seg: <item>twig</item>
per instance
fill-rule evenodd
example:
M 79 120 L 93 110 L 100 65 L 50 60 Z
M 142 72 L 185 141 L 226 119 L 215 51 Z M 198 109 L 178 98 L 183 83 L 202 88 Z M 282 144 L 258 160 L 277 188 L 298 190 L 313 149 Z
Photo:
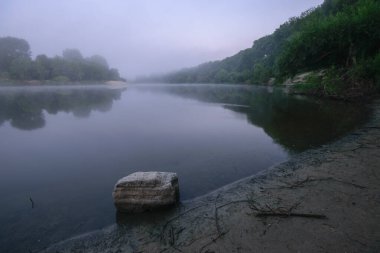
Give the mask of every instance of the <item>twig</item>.
M 183 251 L 173 245 L 174 246 L 170 246 L 177 251 L 182 252 L 183 252 Z
M 241 200 L 233 201 L 223 204 L 217 207 L 217 209 L 219 209 L 232 204 L 241 203 L 249 203 L 253 200 L 249 200 L 245 199 L 246 200 Z
M 204 205 L 197 206 L 189 209 L 170 219 L 164 224 L 161 234 L 161 240 L 163 239 L 164 233 L 168 225 L 175 220 L 181 217 L 190 212 L 207 205 L 208 204 L 202 204 Z
M 341 180 L 332 177 L 320 178 L 312 178 L 308 176 L 306 179 L 298 181 L 292 183 L 284 182 L 287 186 L 276 187 L 281 189 L 284 188 L 288 188 L 292 189 L 302 187 L 307 183 L 313 182 L 324 181 L 335 181 L 344 184 L 353 186 L 360 189 L 365 189 L 368 187 L 354 183 Z M 274 189 L 272 188 L 266 188 L 269 189 Z
M 364 186 L 354 183 L 341 180 L 331 177 L 326 177 L 328 178 L 314 179 L 312 180 L 315 181 L 320 181 L 329 180 L 338 182 L 344 184 L 353 186 L 360 189 L 365 189 L 368 187 Z
M 364 243 L 358 240 L 351 237 L 348 233 L 343 231 L 343 233 L 348 239 L 361 245 L 362 246 L 367 247 L 367 244 Z
M 265 217 L 274 216 L 286 218 L 287 217 L 297 217 L 310 218 L 323 219 L 327 218 L 327 216 L 323 214 L 304 213 L 292 212 L 295 208 L 299 206 L 300 203 L 297 203 L 288 209 L 286 209 L 283 207 L 276 208 L 276 209 L 271 207 L 267 204 L 265 204 L 266 208 L 263 208 L 259 205 L 253 200 L 252 200 L 250 204 L 250 208 L 255 211 L 255 216 L 258 217 Z
M 214 212 L 215 226 L 219 236 L 220 233 L 221 235 L 221 230 L 219 225 L 218 214 L 218 208 L 216 207 L 216 203 L 220 195 L 219 193 L 215 200 L 214 205 Z
M 187 244 L 183 243 L 179 243 L 178 246 L 180 246 L 187 247 L 191 245 L 195 242 L 202 239 L 209 237 L 214 235 L 214 233 L 210 233 L 212 234 L 208 234 L 204 236 L 203 235 L 195 238 L 189 241 L 188 242 Z
M 321 219 L 325 219 L 328 217 L 325 215 L 321 214 L 303 213 L 296 213 L 292 212 L 288 213 L 284 212 L 269 212 L 263 211 L 265 212 L 259 212 L 254 215 L 257 217 L 263 217 L 274 216 L 286 218 L 287 217 L 297 217 L 312 218 Z
M 186 230 L 184 229 L 186 228 L 182 227 L 177 231 L 175 232 L 177 233 L 175 233 L 178 239 L 178 236 L 181 232 L 182 234 L 182 231 Z
M 267 203 L 266 206 L 271 212 L 275 212 L 274 211 Z
M 379 179 L 379 177 L 376 172 L 372 169 L 371 170 L 372 174 L 378 181 Z
M 32 198 L 30 196 L 29 199 L 30 200 L 32 209 L 34 208 L 34 202 Z
M 220 235 L 222 232 L 220 228 L 218 215 L 218 211 L 219 209 L 232 204 L 241 203 L 249 203 L 252 201 L 248 200 L 239 200 L 235 201 L 232 201 L 221 205 L 216 207 L 215 205 L 214 214 L 215 224 L 218 234 Z
M 173 226 L 171 226 L 169 232 L 170 232 L 169 234 L 170 238 L 169 236 L 169 242 L 170 246 L 173 246 L 175 243 L 175 239 L 174 235 Z
M 213 243 L 214 243 L 223 236 L 229 232 L 228 230 L 227 232 L 223 232 L 216 237 L 211 240 L 211 241 L 204 245 L 200 248 L 199 252 L 202 253 L 203 249 L 207 247 Z

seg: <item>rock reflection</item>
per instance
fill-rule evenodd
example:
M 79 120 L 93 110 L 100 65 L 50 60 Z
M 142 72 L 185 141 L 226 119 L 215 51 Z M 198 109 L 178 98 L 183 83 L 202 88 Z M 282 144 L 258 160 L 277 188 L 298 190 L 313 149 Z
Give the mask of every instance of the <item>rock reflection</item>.
M 118 89 L 98 88 L 88 88 L 42 89 L 35 90 L 31 89 L 12 89 L 0 92 L 0 125 L 7 121 L 14 127 L 23 130 L 32 130 L 44 127 L 45 123 L 44 111 L 50 114 L 56 114 L 59 112 L 70 112 L 77 117 L 89 117 L 92 111 L 108 112 L 112 107 L 113 101 L 119 99 L 123 90 Z
M 172 208 L 164 209 L 159 209 L 151 212 L 135 213 L 128 213 L 116 212 L 115 216 L 116 222 L 116 223 L 120 229 L 121 228 L 131 229 L 135 227 L 146 226 L 153 226 L 154 228 L 154 224 L 156 224 L 160 223 L 168 217 L 171 217 L 179 211 L 178 206 L 174 207 L 174 205 Z

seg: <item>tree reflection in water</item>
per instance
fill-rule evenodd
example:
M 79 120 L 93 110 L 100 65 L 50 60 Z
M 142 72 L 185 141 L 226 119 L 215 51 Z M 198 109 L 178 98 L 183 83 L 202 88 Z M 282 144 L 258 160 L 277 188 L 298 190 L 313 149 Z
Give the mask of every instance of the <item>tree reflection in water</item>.
M 8 120 L 13 127 L 24 130 L 31 130 L 41 128 L 45 126 L 44 110 L 50 114 L 56 114 L 59 112 L 70 112 L 77 117 L 88 117 L 93 110 L 104 112 L 109 111 L 112 107 L 113 101 L 119 99 L 123 90 L 117 89 L 110 89 L 106 87 L 102 88 L 98 87 L 94 88 L 88 88 L 40 88 L 36 90 L 32 88 L 22 89 L 12 89 L 0 92 L 0 126 Z
M 343 135 L 367 120 L 369 114 L 366 105 L 328 100 L 323 100 L 297 95 L 291 95 L 283 89 L 270 87 L 262 87 L 243 85 L 238 85 L 234 86 L 230 85 L 181 85 L 177 86 L 167 86 L 164 91 L 184 97 L 194 99 L 205 102 L 222 104 L 224 108 L 239 113 L 245 114 L 250 123 L 263 129 L 276 142 L 289 151 L 294 152 L 300 152 L 310 148 L 319 146 L 337 138 Z

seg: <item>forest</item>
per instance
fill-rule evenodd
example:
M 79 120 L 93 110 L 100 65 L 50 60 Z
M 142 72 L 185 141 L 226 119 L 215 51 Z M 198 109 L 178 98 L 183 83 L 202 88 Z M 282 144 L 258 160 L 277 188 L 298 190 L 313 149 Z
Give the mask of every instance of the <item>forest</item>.
M 307 78 L 295 86 L 298 92 L 338 98 L 351 98 L 362 97 L 380 89 L 380 0 L 325 0 L 320 6 L 305 11 L 298 17 L 291 18 L 271 34 L 255 41 L 252 47 L 241 51 L 235 55 L 219 61 L 205 63 L 195 67 L 184 69 L 161 76 L 150 77 L 150 80 L 174 83 L 233 83 L 256 84 L 281 84 L 301 73 L 308 73 Z
M 30 47 L 29 43 L 23 39 L 11 37 L 0 37 L 0 80 L 29 80 L 52 81 L 63 82 L 76 81 L 94 81 L 121 80 L 117 69 L 109 68 L 108 64 L 105 58 L 99 55 L 94 55 L 90 57 L 84 57 L 78 49 L 65 49 L 61 56 L 57 56 L 50 58 L 43 54 L 38 55 L 32 60 Z

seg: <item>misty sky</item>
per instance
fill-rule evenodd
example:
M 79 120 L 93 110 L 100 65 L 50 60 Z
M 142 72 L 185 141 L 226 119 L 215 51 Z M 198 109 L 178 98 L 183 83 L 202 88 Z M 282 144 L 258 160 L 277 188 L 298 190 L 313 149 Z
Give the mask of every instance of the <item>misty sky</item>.
M 78 48 L 85 57 L 98 53 L 107 59 L 111 67 L 118 68 L 123 77 L 132 78 L 138 75 L 165 72 L 195 65 L 208 61 L 221 59 L 251 46 L 254 40 L 271 33 L 281 24 L 290 18 L 310 8 L 321 4 L 324 0 L 177 0 L 67 0 L 63 1 L 45 0 L 0 0 L 0 37 L 12 36 L 26 39 L 30 44 L 33 56 L 44 53 L 50 56 L 61 55 L 64 48 Z

